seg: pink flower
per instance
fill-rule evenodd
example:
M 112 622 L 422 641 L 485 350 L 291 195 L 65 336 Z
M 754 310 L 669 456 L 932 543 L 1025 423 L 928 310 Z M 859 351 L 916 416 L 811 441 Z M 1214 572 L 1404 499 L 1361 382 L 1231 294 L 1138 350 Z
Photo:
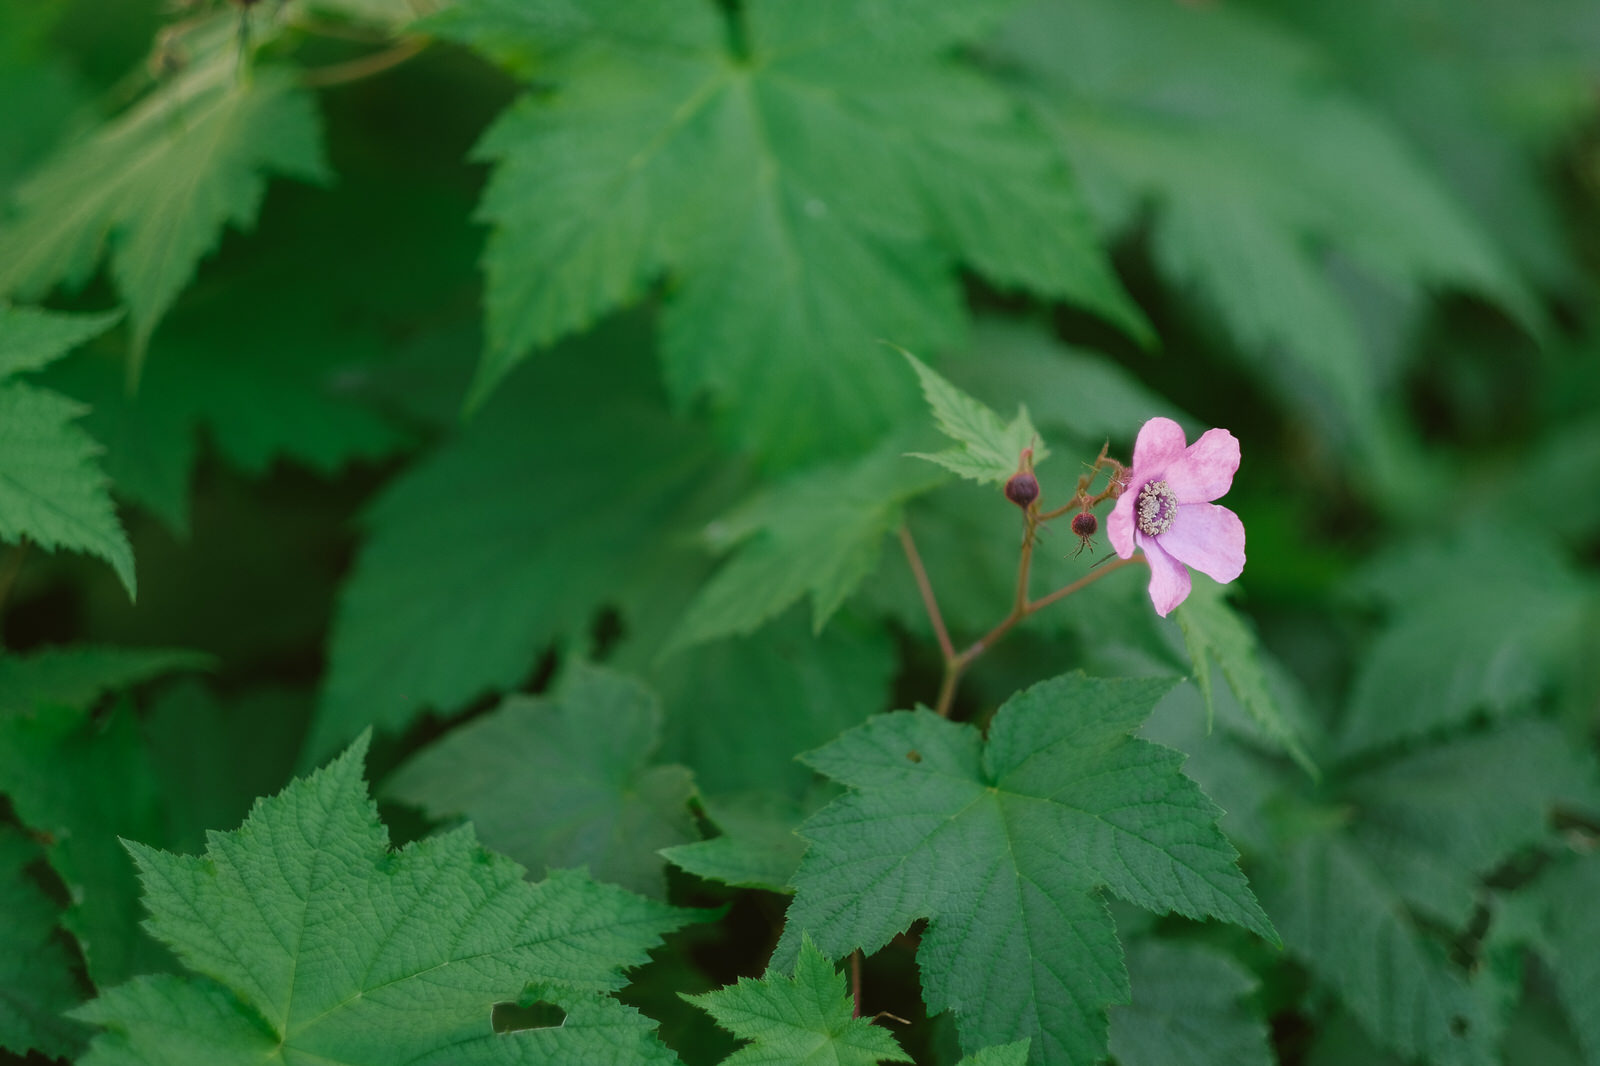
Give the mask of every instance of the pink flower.
M 1107 521 L 1108 536 L 1119 557 L 1130 558 L 1136 546 L 1144 551 L 1151 571 L 1149 592 L 1157 613 L 1164 617 L 1187 597 L 1191 589 L 1190 566 L 1225 584 L 1240 576 L 1245 562 L 1245 532 L 1241 521 L 1231 510 L 1211 502 L 1226 494 L 1240 462 L 1240 443 L 1227 429 L 1210 429 L 1189 446 L 1181 427 L 1170 419 L 1157 417 L 1145 422 L 1138 435 L 1126 485 Z

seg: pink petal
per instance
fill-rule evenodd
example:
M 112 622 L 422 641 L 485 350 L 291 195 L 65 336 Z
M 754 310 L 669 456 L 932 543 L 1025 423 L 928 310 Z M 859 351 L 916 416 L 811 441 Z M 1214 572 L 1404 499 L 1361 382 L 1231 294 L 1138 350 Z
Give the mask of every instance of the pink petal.
M 1107 519 L 1106 526 L 1108 537 L 1116 553 L 1123 559 L 1132 557 L 1135 546 L 1134 534 L 1135 530 L 1134 509 L 1136 491 L 1125 491 L 1117 500 Z
M 1139 533 L 1137 537 L 1138 545 L 1143 549 L 1151 571 L 1149 591 L 1153 604 L 1158 615 L 1165 617 L 1189 595 L 1191 588 L 1191 579 L 1188 569 L 1165 551 L 1157 539 Z
M 1214 501 L 1227 492 L 1240 462 L 1240 444 L 1228 430 L 1217 428 L 1206 431 L 1182 456 L 1168 463 L 1164 476 L 1180 504 Z
M 1159 539 L 1160 546 L 1176 560 L 1203 573 L 1222 583 L 1230 582 L 1240 576 L 1245 563 L 1245 531 L 1241 521 L 1229 508 L 1209 503 L 1189 503 L 1180 505 L 1172 525 Z
M 1150 418 L 1141 428 L 1136 439 L 1133 456 L 1133 476 L 1141 483 L 1159 474 L 1164 467 L 1182 457 L 1186 447 L 1186 439 L 1181 426 L 1173 420 L 1162 417 Z M 1139 484 L 1131 484 L 1130 488 L 1137 490 Z

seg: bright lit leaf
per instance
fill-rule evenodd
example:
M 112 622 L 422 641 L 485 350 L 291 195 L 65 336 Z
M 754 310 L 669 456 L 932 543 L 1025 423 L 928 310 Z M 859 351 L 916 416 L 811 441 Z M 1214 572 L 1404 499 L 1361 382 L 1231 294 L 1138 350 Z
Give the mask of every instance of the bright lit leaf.
M 784 1064 L 828 1064 L 832 1066 L 873 1066 L 886 1062 L 911 1062 L 892 1034 L 872 1019 L 852 1016 L 852 998 L 844 977 L 806 936 L 801 942 L 792 977 L 770 972 L 761 979 L 742 978 L 732 986 L 685 998 L 712 1014 L 721 1026 L 750 1043 L 723 1061 L 723 1066 L 780 1066 Z
M 1019 467 L 1021 452 L 1033 448 L 1032 462 L 1039 463 L 1049 455 L 1023 407 L 1011 422 L 1005 423 L 990 409 L 967 395 L 910 353 L 903 353 L 916 372 L 925 398 L 941 431 L 959 443 L 959 448 L 936 453 L 912 453 L 915 457 L 933 461 L 966 479 L 1004 484 Z
M 689 915 L 568 872 L 531 885 L 516 864 L 481 847 L 468 827 L 393 851 L 362 780 L 364 739 L 330 765 L 258 804 L 240 829 L 212 835 L 204 856 L 180 856 L 129 843 L 143 883 L 150 931 L 173 951 L 193 975 L 143 977 L 108 990 L 74 1014 L 103 1028 L 83 1062 L 88 1066 L 132 1066 L 137 1063 L 353 1061 L 474 1064 L 564 1061 L 667 1064 L 677 1060 L 653 1035 L 653 1024 L 604 994 L 621 986 L 623 969 L 645 962 L 646 952 Z M 492 1022 L 496 1004 L 550 1002 L 565 1018 L 556 1026 L 497 1033 Z

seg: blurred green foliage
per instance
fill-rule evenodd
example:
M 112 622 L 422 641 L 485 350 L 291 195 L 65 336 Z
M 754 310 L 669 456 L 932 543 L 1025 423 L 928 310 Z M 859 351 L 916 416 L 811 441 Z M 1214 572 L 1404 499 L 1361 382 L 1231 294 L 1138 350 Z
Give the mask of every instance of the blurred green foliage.
M 825 959 L 758 983 L 791 903 L 830 951 L 851 948 L 795 869 L 808 839 L 886 853 L 894 834 L 850 841 L 837 822 L 867 791 L 840 795 L 796 755 L 862 745 L 882 712 L 934 701 L 941 651 L 897 531 L 910 530 L 957 649 L 999 622 L 1015 597 L 1020 519 L 1003 495 L 905 454 L 937 451 L 942 421 L 991 479 L 1035 432 L 1043 507 L 1061 506 L 1104 442 L 1124 460 L 1145 418 L 1231 429 L 1244 458 L 1226 501 L 1248 529 L 1248 566 L 1227 598 L 1207 585 L 1171 621 L 1155 618 L 1138 571 L 1114 574 L 1025 622 L 970 667 L 954 718 L 983 725 L 1021 689 L 1079 668 L 1098 678 L 1180 678 L 1138 734 L 1184 753 L 1286 950 L 1160 896 L 1164 917 L 1102 903 L 1100 874 L 1051 899 L 1092 912 L 1096 952 L 1061 951 L 1067 986 L 1100 990 L 1069 1012 L 1043 992 L 979 1005 L 1000 971 L 953 968 L 923 925 L 876 931 L 860 1007 L 908 1017 L 894 1044 L 920 1063 L 1039 1062 L 1600 1064 L 1593 895 L 1600 857 L 1600 7 L 1586 0 L 924 0 L 260 0 L 0 0 L 0 912 L 0 1059 L 113 1061 L 112 1039 L 62 1013 L 136 975 L 189 968 L 141 928 L 141 886 L 118 836 L 189 853 L 371 728 L 370 780 L 397 842 L 467 819 L 532 873 L 569 865 L 714 914 L 672 937 L 621 995 L 658 1023 L 618 1022 L 644 1055 L 719 1063 L 734 1045 L 697 1007 L 785 999 L 786 1031 L 728 1028 L 793 1057 L 857 1031 Z M 1033 596 L 1083 578 L 1096 562 L 1058 522 L 1034 551 Z M 1041 1005 L 1055 1020 L 1001 1017 L 1000 1001 Z M 906 913 L 946 921 L 972 895 Z

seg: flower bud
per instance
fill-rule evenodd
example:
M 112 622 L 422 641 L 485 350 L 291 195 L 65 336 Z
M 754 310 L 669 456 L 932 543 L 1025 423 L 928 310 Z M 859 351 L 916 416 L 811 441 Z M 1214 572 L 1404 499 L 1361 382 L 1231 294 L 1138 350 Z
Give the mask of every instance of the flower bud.
M 1004 494 L 1013 503 L 1025 510 L 1039 497 L 1040 489 L 1037 479 L 1031 472 L 1024 471 L 1013 475 L 1005 483 Z
M 1082 538 L 1092 537 L 1097 531 L 1098 523 L 1096 516 L 1090 512 L 1081 512 L 1073 517 L 1071 524 L 1072 532 Z

